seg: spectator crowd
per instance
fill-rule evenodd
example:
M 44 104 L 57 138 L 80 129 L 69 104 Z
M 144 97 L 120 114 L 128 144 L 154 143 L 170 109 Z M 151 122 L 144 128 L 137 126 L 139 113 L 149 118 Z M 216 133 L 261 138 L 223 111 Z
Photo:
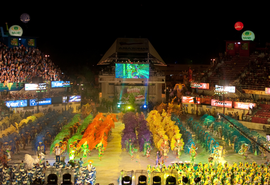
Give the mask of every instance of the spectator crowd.
M 54 64 L 51 59 L 45 56 L 39 49 L 35 48 L 29 48 L 22 45 L 18 47 L 10 48 L 0 42 L 0 83 L 5 83 L 32 82 L 32 77 L 41 77 L 45 80 L 55 81 L 64 80 L 66 77 L 62 72 L 59 67 Z

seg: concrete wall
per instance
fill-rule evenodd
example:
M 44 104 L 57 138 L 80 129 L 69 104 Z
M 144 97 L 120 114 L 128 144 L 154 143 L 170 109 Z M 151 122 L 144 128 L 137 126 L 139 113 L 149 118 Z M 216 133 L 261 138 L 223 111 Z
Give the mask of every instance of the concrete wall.
M 100 102 L 103 98 L 111 101 L 114 99 L 115 93 L 115 88 L 116 84 L 118 86 L 124 84 L 128 84 L 128 86 L 132 86 L 134 84 L 148 85 L 154 84 L 155 88 L 154 93 L 150 94 L 148 88 L 148 101 L 152 101 L 154 103 L 161 103 L 162 101 L 162 84 L 165 84 L 165 76 L 150 76 L 148 80 L 146 79 L 116 79 L 114 75 L 99 75 L 99 82 L 101 86 L 101 95 L 99 98 Z

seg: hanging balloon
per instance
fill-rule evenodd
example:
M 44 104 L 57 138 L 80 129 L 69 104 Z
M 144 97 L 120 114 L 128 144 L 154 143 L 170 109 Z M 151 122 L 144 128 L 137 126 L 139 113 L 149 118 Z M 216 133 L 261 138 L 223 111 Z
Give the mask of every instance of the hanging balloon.
M 244 26 L 242 22 L 236 22 L 234 26 L 237 31 L 238 31 L 242 30 Z
M 20 16 L 20 20 L 24 23 L 28 23 L 30 21 L 30 17 L 29 14 L 25 13 L 24 13 Z

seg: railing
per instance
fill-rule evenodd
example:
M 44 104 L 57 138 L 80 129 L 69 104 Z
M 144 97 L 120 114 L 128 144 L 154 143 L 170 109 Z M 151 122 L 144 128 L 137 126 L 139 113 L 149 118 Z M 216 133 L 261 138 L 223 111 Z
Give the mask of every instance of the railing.
M 244 89 L 257 90 L 261 91 L 265 91 L 265 86 L 261 85 L 241 85 L 241 87 L 239 88 Z

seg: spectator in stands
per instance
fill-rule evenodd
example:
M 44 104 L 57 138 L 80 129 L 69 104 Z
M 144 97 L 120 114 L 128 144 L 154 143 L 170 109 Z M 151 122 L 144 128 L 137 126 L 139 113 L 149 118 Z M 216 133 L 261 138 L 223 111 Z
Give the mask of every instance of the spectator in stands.
M 64 80 L 65 76 L 57 66 L 53 64 L 51 60 L 47 57 L 38 49 L 34 48 L 27 48 L 22 45 L 18 47 L 9 48 L 0 42 L 0 83 L 4 83 L 4 84 L 17 82 L 31 82 L 33 77 L 41 77 L 45 80 L 49 80 L 53 81 Z

